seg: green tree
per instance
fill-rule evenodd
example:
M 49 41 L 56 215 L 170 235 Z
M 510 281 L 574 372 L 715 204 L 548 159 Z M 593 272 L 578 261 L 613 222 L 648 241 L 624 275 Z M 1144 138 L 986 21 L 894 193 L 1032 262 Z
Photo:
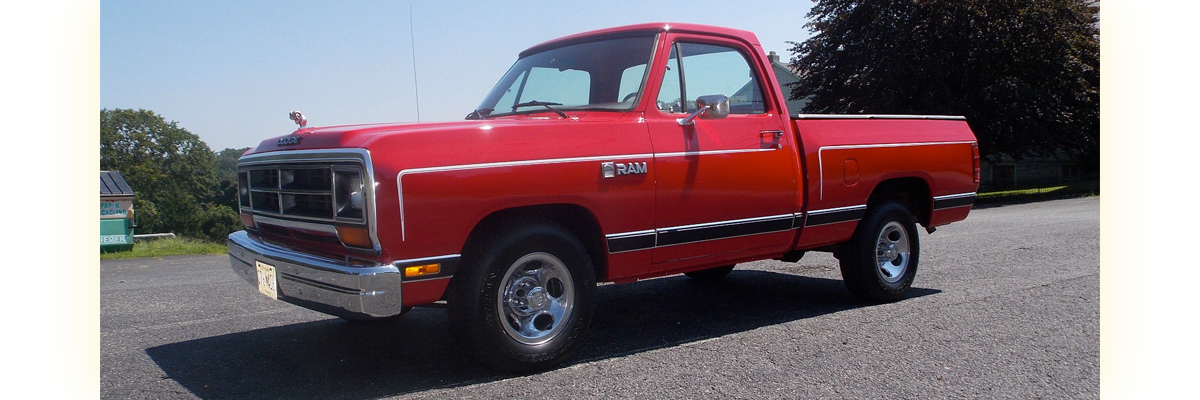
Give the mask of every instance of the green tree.
M 232 148 L 226 148 L 216 154 L 216 163 L 217 183 L 215 196 L 212 200 L 213 203 L 226 206 L 231 210 L 237 210 L 239 206 L 237 194 L 237 161 L 249 148 L 234 149 Z
M 139 218 L 139 230 L 143 232 L 174 232 L 182 235 L 219 240 L 237 225 L 237 216 L 228 205 L 213 204 L 213 200 L 219 198 L 215 155 L 201 139 L 178 125 L 149 110 L 102 109 L 100 113 L 100 170 L 119 170 L 137 194 L 134 206 Z
M 983 154 L 1005 153 L 1014 156 L 1049 155 L 1061 149 L 1092 160 L 1098 168 L 1099 140 L 1099 47 L 1096 6 L 1085 0 L 816 0 L 805 26 L 814 34 L 802 43 L 792 42 L 792 66 L 800 71 L 800 80 L 790 91 L 793 98 L 811 97 L 805 113 L 836 113 L 947 114 L 965 116 L 979 140 Z

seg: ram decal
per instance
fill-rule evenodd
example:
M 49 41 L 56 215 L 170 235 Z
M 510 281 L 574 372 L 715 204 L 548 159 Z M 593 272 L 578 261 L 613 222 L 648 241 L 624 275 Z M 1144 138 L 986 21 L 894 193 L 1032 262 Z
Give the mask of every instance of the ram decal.
M 617 163 L 611 162 L 605 162 L 601 164 L 602 177 L 607 178 L 612 178 L 617 176 L 633 174 L 646 174 L 648 170 L 646 162 Z

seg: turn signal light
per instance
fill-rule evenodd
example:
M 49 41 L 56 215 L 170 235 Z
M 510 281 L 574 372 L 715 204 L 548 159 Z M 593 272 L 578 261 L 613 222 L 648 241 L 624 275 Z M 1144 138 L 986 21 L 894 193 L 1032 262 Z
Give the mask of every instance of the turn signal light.
M 342 243 L 348 246 L 363 248 L 372 248 L 373 246 L 368 230 L 364 228 L 339 226 L 336 228 L 338 236 Z
M 405 268 L 405 277 L 412 277 L 424 275 L 435 274 L 440 271 L 440 264 L 428 264 L 426 265 L 411 266 Z

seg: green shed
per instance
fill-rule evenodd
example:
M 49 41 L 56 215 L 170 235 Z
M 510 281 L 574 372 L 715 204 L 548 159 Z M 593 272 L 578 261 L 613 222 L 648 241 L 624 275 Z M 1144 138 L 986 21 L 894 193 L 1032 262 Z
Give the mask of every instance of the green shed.
M 134 230 L 136 223 L 134 216 L 133 201 L 135 194 L 119 171 L 100 171 L 100 247 L 102 251 L 116 251 L 132 249 L 134 241 Z

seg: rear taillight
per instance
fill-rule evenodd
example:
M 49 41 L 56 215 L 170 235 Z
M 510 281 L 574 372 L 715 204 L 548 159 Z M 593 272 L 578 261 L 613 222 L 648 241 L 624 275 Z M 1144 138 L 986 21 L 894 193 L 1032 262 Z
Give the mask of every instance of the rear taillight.
M 981 166 L 980 153 L 978 143 L 972 143 L 973 169 L 973 177 L 975 185 L 981 183 Z

